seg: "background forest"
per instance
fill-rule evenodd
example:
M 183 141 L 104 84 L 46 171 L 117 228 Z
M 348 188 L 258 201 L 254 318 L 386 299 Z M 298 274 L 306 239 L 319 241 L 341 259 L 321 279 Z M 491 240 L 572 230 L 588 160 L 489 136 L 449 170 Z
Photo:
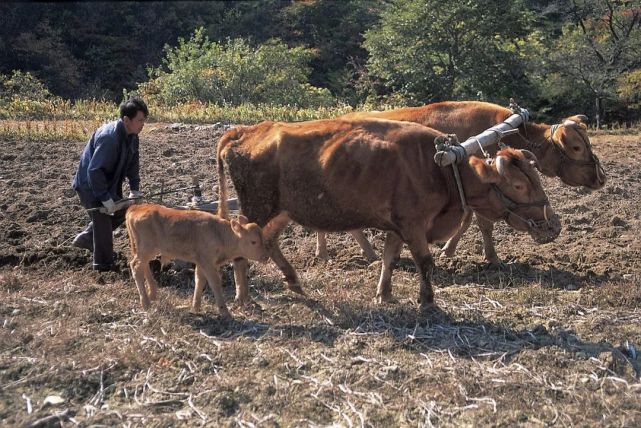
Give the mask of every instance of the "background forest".
M 310 0 L 294 1 L 266 0 L 218 2 L 130 2 L 0 3 L 0 111 L 37 111 L 33 104 L 25 107 L 25 100 L 51 103 L 66 112 L 79 102 L 94 100 L 116 103 L 133 91 L 141 94 L 153 107 L 204 106 L 235 109 L 240 106 L 327 109 L 337 111 L 419 105 L 446 99 L 479 99 L 505 104 L 511 96 L 545 119 L 586 112 L 595 123 L 638 121 L 641 116 L 641 0 L 455 0 L 444 2 L 437 0 Z

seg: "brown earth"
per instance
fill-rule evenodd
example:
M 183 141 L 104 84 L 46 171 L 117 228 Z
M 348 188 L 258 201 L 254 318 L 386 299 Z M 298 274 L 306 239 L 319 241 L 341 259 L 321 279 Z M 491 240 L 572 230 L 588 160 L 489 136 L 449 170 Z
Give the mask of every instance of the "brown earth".
M 484 265 L 480 235 L 474 227 L 466 234 L 454 259 L 438 259 L 434 279 L 438 310 L 424 315 L 417 309 L 418 282 L 409 253 L 405 249 L 394 277 L 395 303 L 380 306 L 373 302 L 380 264 L 367 262 L 347 234 L 329 235 L 330 262 L 313 258 L 314 234 L 297 225 L 287 228 L 282 240 L 284 253 L 299 271 L 307 297 L 287 293 L 274 264 L 252 265 L 251 294 L 258 305 L 252 308 L 231 306 L 234 321 L 221 321 L 207 292 L 202 314 L 188 312 L 193 285 L 193 271 L 166 269 L 157 273 L 161 286 L 159 299 L 148 313 L 142 311 L 126 263 L 128 247 L 125 229 L 118 230 L 115 243 L 120 271 L 101 274 L 90 271 L 90 253 L 68 245 L 88 219 L 68 186 L 85 142 L 1 141 L 0 171 L 0 419 L 5 427 L 39 422 L 41 426 L 71 425 L 174 426 L 341 426 L 516 425 L 641 426 L 641 308 L 641 134 L 620 135 L 592 134 L 592 142 L 610 178 L 604 189 L 594 192 L 568 187 L 553 179 L 543 179 L 554 208 L 562 217 L 565 229 L 554 243 L 540 245 L 500 224 L 495 233 L 498 252 L 506 263 L 499 269 Z M 215 143 L 225 127 L 170 126 L 150 124 L 141 137 L 143 192 L 189 186 L 192 173 L 201 177 L 206 199 L 213 199 Z M 182 205 L 191 197 L 186 191 L 165 196 L 164 204 Z M 225 269 L 227 299 L 233 300 L 230 268 Z M 383 233 L 367 232 L 380 253 Z

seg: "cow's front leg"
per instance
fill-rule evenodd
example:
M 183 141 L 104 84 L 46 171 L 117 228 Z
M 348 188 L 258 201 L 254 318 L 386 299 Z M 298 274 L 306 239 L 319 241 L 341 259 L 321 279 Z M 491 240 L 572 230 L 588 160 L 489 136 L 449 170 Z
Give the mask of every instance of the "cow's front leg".
M 419 302 L 421 310 L 427 309 L 434 304 L 434 293 L 431 284 L 431 280 L 434 267 L 434 263 L 433 258 L 429 250 L 429 246 L 424 233 L 413 234 L 407 243 L 414 260 L 419 276 L 420 281 Z
M 391 279 L 394 265 L 399 258 L 403 242 L 397 234 L 392 232 L 388 232 L 385 240 L 383 254 L 383 258 L 380 277 L 378 282 L 376 298 L 378 303 L 384 303 L 392 300 L 392 288 Z

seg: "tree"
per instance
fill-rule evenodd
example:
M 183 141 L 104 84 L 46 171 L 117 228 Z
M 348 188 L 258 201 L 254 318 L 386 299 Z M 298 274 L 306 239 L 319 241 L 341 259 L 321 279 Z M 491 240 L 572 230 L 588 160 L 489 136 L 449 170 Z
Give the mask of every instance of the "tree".
M 641 3 L 637 1 L 591 0 L 572 0 L 568 15 L 570 21 L 563 26 L 561 36 L 552 41 L 548 54 L 543 60 L 545 69 L 556 78 L 552 79 L 546 78 L 542 85 L 548 85 L 553 81 L 557 87 L 573 88 L 575 92 L 585 94 L 581 99 L 591 100 L 598 128 L 606 112 L 605 102 L 617 100 L 617 84 L 622 76 L 641 66 Z M 555 98 L 554 91 L 548 91 L 555 99 L 565 98 L 564 91 L 557 92 Z M 583 105 L 587 110 L 590 105 Z
M 500 2 L 489 0 L 455 0 L 448 2 L 433 0 L 395 0 L 382 12 L 380 24 L 365 34 L 365 47 L 369 53 L 368 68 L 371 76 L 378 80 L 382 88 L 382 92 L 399 94 L 410 103 L 422 103 L 455 98 L 476 98 L 505 101 L 510 97 L 523 98 L 529 91 L 522 63 L 518 54 L 527 35 L 532 16 L 520 1 Z

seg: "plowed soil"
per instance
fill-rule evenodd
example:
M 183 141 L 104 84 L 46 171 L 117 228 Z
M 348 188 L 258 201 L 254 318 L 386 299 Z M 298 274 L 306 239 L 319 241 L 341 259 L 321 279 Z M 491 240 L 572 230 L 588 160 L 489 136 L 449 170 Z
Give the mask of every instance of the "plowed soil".
M 565 228 L 554 242 L 541 246 L 503 224 L 496 226 L 495 241 L 504 265 L 496 268 L 483 263 L 481 236 L 474 225 L 466 234 L 453 259 L 438 259 L 434 279 L 438 309 L 426 314 L 417 310 L 418 278 L 406 248 L 393 277 L 395 302 L 379 306 L 373 300 L 381 262 L 368 263 L 348 234 L 329 235 L 330 261 L 314 258 L 315 233 L 293 224 L 283 233 L 282 249 L 299 273 L 307 296 L 286 292 L 275 264 L 251 265 L 250 293 L 257 305 L 249 307 L 234 306 L 231 268 L 225 268 L 225 291 L 234 320 L 221 320 L 207 290 L 202 313 L 189 313 L 194 270 L 175 267 L 156 271 L 160 297 L 147 312 L 141 310 L 127 263 L 129 252 L 125 229 L 117 230 L 115 240 L 119 271 L 100 274 L 92 271 L 90 253 L 70 246 L 71 239 L 86 225 L 87 217 L 69 185 L 85 142 L 0 141 L 0 425 L 56 426 L 61 425 L 142 426 L 467 426 L 478 425 L 641 426 L 641 179 L 641 133 L 590 135 L 594 147 L 609 177 L 605 188 L 594 192 L 566 186 L 554 179 L 543 178 L 543 184 Z M 199 177 L 206 199 L 214 199 L 213 188 L 217 183 L 213 160 L 217 141 L 226 127 L 149 124 L 141 136 L 141 189 L 148 194 L 190 186 L 192 174 Z M 165 205 L 184 205 L 192 194 L 184 191 L 164 195 Z M 382 249 L 383 233 L 367 231 L 379 254 Z

